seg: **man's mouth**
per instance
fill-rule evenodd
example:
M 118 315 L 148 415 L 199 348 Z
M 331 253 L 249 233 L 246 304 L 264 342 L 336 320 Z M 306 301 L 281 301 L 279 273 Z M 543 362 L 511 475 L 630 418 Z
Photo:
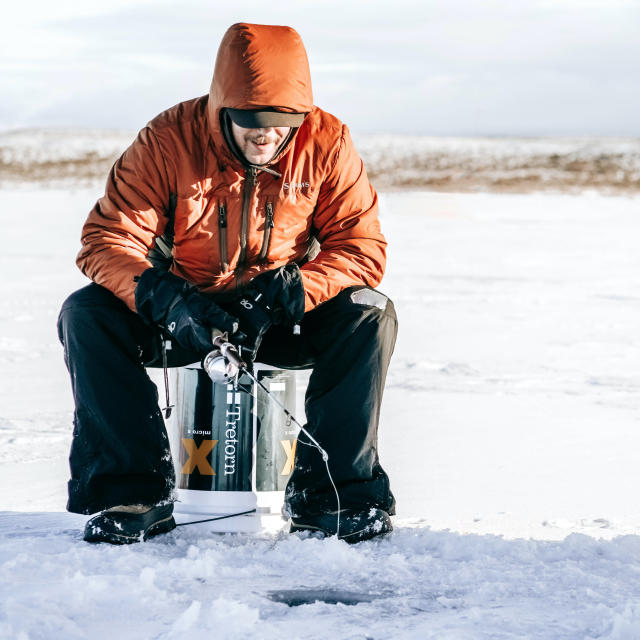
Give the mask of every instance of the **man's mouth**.
M 255 145 L 260 148 L 263 148 L 268 146 L 272 144 L 272 142 L 264 139 L 255 139 L 250 141 Z

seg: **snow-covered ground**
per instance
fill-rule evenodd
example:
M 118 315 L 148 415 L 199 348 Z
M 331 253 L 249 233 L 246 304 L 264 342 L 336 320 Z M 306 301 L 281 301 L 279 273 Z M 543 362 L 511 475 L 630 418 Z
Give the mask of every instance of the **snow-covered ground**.
M 640 189 L 640 138 L 573 138 L 569 137 L 537 138 L 498 137 L 494 138 L 471 138 L 369 135 L 355 137 L 360 152 L 365 160 L 372 180 L 379 190 L 392 189 L 422 188 L 445 191 L 468 191 L 527 192 L 543 190 L 579 191 L 597 188 L 606 193 L 637 193 Z
M 640 638 L 640 401 L 640 251 L 640 197 L 548 194 L 512 195 L 399 192 L 381 194 L 383 228 L 390 242 L 388 271 L 381 288 L 395 300 L 401 331 L 390 370 L 381 424 L 381 458 L 390 475 L 399 504 L 393 535 L 351 547 L 339 541 L 290 536 L 274 527 L 258 535 L 213 535 L 206 524 L 182 528 L 144 544 L 123 548 L 87 545 L 80 538 L 85 518 L 64 512 L 72 407 L 69 385 L 55 331 L 56 312 L 65 296 L 85 282 L 73 264 L 81 224 L 99 189 L 43 189 L 24 186 L 0 191 L 0 214 L 3 224 L 0 295 L 0 638 L 305 638 L 570 639 L 601 638 L 628 640 Z M 354 606 L 321 602 L 290 607 L 273 594 L 283 589 L 304 600 L 312 589 L 330 601 L 350 593 L 362 601 Z
M 369 175 L 378 190 L 421 189 L 456 192 L 468 191 L 527 192 L 544 190 L 581 191 L 587 187 L 609 194 L 636 194 L 640 192 L 640 138 L 583 137 L 523 138 L 512 137 L 472 138 L 354 134 L 354 140 L 366 164 Z M 32 189 L 35 184 L 102 186 L 110 166 L 135 137 L 135 132 L 92 129 L 51 128 L 0 131 L 0 188 L 14 188 L 20 184 Z

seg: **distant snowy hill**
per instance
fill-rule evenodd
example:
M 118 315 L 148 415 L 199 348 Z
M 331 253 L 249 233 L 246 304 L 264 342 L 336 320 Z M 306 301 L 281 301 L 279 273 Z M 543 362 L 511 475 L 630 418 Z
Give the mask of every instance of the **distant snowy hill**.
M 354 135 L 355 142 L 363 158 L 372 181 L 379 190 L 418 189 L 461 192 L 466 191 L 527 192 L 545 190 L 573 192 L 588 188 L 610 193 L 640 193 L 640 138 L 465 138 L 369 135 Z M 134 138 L 136 132 L 81 129 L 31 129 L 0 133 L 0 188 L 25 183 L 65 186 L 102 184 L 112 163 Z

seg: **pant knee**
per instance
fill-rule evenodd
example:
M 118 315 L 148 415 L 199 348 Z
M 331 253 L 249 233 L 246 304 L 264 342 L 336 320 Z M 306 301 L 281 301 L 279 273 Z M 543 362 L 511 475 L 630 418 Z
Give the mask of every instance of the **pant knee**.
M 355 341 L 364 348 L 378 344 L 394 344 L 397 332 L 397 318 L 393 303 L 388 297 L 380 292 L 369 287 L 360 286 L 344 290 L 334 298 L 318 308 L 318 316 L 314 317 L 313 328 L 324 335 L 328 334 L 330 342 Z
M 64 336 L 73 331 L 77 327 L 93 325 L 96 318 L 105 312 L 105 309 L 117 311 L 128 310 L 125 304 L 107 289 L 94 283 L 92 283 L 70 294 L 62 305 L 57 321 L 58 337 L 64 345 Z
M 379 291 L 369 287 L 363 287 L 359 288 L 354 288 L 346 291 L 348 302 L 352 311 L 358 315 L 365 316 L 368 322 L 377 324 L 380 331 L 391 331 L 395 332 L 397 329 L 397 317 L 394 305 L 390 298 Z

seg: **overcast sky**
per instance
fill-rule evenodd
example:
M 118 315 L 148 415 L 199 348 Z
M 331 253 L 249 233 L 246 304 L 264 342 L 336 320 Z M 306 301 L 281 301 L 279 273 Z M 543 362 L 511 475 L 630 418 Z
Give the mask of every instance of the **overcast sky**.
M 239 21 L 292 25 L 302 36 L 310 57 L 315 103 L 343 119 L 354 131 L 446 135 L 640 135 L 640 0 L 491 0 L 279 1 L 129 0 L 50 2 L 15 0 L 3 8 L 0 45 L 0 129 L 40 126 L 72 126 L 138 129 L 160 111 L 180 101 L 207 93 L 219 42 L 228 25 Z

